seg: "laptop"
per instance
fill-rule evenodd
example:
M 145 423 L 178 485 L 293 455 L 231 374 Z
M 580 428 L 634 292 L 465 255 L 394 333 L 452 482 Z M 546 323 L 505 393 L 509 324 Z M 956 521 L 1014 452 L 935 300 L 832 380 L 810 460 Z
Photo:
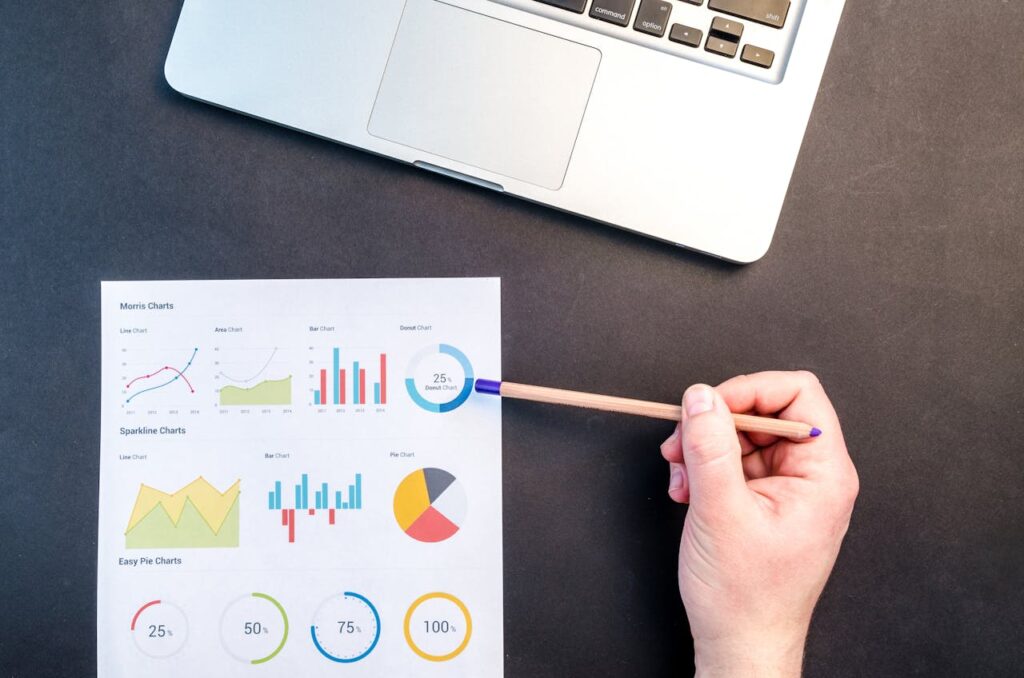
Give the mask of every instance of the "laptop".
M 164 67 L 168 84 L 185 96 L 408 163 L 414 166 L 735 262 L 746 263 L 762 257 L 769 247 L 845 0 L 185 0 Z

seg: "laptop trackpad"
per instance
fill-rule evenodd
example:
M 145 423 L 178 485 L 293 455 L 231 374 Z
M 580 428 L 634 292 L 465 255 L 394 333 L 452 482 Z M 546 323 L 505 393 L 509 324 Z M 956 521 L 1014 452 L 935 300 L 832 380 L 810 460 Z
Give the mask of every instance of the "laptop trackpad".
M 517 25 L 431 0 L 408 0 L 368 125 L 369 134 L 479 168 L 553 190 L 561 187 L 600 61 L 598 50 Z

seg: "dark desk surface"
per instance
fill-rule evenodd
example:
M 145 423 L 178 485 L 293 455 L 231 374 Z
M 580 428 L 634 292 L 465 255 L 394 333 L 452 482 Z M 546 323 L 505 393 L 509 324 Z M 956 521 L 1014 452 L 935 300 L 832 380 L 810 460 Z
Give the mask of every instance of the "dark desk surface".
M 807 654 L 808 676 L 1018 676 L 1024 661 L 1024 327 L 1024 3 L 1000 1 L 848 3 L 771 252 L 754 266 L 735 267 L 186 100 L 164 83 L 161 70 L 180 4 L 112 0 L 90 3 L 6 2 L 0 9 L 0 516 L 0 676 L 87 676 L 95 671 L 95 575 L 99 424 L 99 280 L 108 279 L 501 275 L 503 279 L 504 367 L 518 379 L 672 401 L 686 385 L 766 368 L 810 368 L 820 375 L 839 410 L 863 486 L 849 535 L 812 627 Z M 685 510 L 666 499 L 668 473 L 656 449 L 668 425 L 510 402 L 505 406 L 505 633 L 508 676 L 680 676 L 693 659 L 688 629 L 674 580 L 677 542 Z

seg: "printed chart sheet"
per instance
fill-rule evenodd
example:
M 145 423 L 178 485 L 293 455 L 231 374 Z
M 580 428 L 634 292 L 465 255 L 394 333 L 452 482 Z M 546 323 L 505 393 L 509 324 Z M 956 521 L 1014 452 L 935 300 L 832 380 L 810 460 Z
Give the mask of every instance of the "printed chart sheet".
M 475 377 L 500 379 L 500 284 L 498 279 L 378 279 L 368 280 L 110 282 L 102 286 L 102 414 L 98 570 L 98 668 L 100 676 L 499 676 L 503 673 L 501 440 L 500 399 L 472 393 Z

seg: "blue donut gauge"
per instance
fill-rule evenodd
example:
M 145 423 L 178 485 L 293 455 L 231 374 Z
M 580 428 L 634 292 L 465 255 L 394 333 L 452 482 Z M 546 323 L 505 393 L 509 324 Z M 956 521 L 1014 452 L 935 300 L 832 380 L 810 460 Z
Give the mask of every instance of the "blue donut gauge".
M 363 606 L 372 613 L 374 626 L 374 633 L 372 642 L 357 655 L 347 656 L 338 656 L 326 650 L 317 635 L 318 625 L 315 618 L 314 623 L 311 627 L 311 635 L 314 646 L 324 657 L 332 661 L 345 664 L 358 662 L 370 654 L 375 648 L 379 640 L 381 627 L 379 614 L 375 607 L 365 596 L 352 592 L 344 592 L 343 600 L 350 601 Z M 321 606 L 321 611 L 328 604 L 334 601 L 330 600 Z M 335 623 L 333 619 L 337 614 L 331 617 L 331 624 Z
M 406 372 L 406 382 L 407 390 L 411 398 L 419 407 L 430 412 L 443 413 L 456 409 L 468 399 L 473 390 L 474 376 L 472 367 L 466 355 L 458 349 L 448 344 L 426 346 L 414 356 Z M 417 369 L 421 362 L 431 356 L 441 354 L 453 357 L 460 365 L 464 373 L 465 378 L 463 388 L 454 398 L 446 402 L 438 403 L 432 402 L 423 397 L 416 386 L 415 375 Z

